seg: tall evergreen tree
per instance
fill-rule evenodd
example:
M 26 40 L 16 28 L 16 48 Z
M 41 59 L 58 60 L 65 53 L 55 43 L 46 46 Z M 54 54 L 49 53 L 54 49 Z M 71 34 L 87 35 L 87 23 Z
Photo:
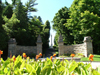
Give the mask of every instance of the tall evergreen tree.
M 38 17 L 39 21 L 43 24 L 42 18 L 39 16 Z
M 7 48 L 7 44 L 8 38 L 4 30 L 3 31 L 2 22 L 3 24 L 2 11 L 3 11 L 2 8 L 2 1 L 0 0 L 0 49 L 1 49 L 5 50 L 3 49 Z
M 19 27 L 22 28 L 27 28 L 27 13 L 24 7 L 25 7 L 20 0 L 17 4 L 16 9 L 15 7 L 14 13 L 15 13 L 18 20 L 20 20 Z
M 29 20 L 28 27 L 28 32 L 27 30 L 28 34 L 28 38 L 27 36 L 28 43 L 26 44 L 31 45 L 36 45 L 36 41 L 39 34 L 41 34 L 42 30 L 43 27 L 41 25 L 43 24 L 39 21 L 40 20 L 36 18 L 38 17 L 33 17 L 33 18 Z
M 15 32 L 13 33 L 16 34 L 12 36 L 15 37 L 17 41 L 17 43 L 21 45 L 25 45 L 25 44 L 27 37 L 27 27 L 28 29 L 27 20 L 28 22 L 27 13 L 25 7 L 20 0 L 19 0 L 16 5 L 14 11 L 15 14 L 17 18 L 20 22 L 16 25 L 14 27 Z M 20 37 L 19 38 L 19 36 L 20 36 Z
M 6 17 L 8 16 L 3 16 L 3 21 L 4 19 L 5 24 L 2 25 L 3 29 L 7 32 L 6 33 L 9 37 L 9 38 L 13 37 L 14 33 L 14 28 L 13 27 L 20 22 L 16 17 L 16 15 L 14 13 L 10 19 L 8 18 Z
M 2 26 L 2 1 L 0 0 L 0 29 Z
M 13 13 L 13 8 L 12 10 L 13 6 L 9 4 L 7 5 L 6 6 L 3 10 L 3 16 L 7 16 L 7 18 L 11 18 Z
M 37 10 L 38 9 L 32 7 L 38 4 L 34 2 L 37 0 L 27 0 L 29 1 L 25 4 L 26 6 L 27 13 L 28 12 L 36 12 Z
M 42 34 L 43 46 L 44 49 L 49 47 L 49 43 L 50 31 L 50 22 L 47 20 L 43 26 L 44 26 L 42 32 Z M 44 38 L 45 38 L 45 39 L 44 40 Z

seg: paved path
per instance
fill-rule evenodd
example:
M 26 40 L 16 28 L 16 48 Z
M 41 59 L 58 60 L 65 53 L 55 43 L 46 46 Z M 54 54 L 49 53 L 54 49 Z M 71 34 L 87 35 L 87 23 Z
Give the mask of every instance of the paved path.
M 48 57 L 53 56 L 54 52 L 55 53 L 57 52 L 52 48 L 48 48 L 45 53 L 45 57 Z
M 100 66 L 100 62 L 91 62 L 92 68 L 95 69 Z M 89 62 L 83 62 L 84 64 L 87 63 L 91 63 Z

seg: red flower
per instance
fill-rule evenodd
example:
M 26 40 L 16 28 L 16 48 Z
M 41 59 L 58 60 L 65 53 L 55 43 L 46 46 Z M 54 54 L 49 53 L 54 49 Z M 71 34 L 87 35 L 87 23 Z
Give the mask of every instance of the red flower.
M 93 58 L 91 58 L 90 61 L 93 61 Z
M 95 56 L 91 54 L 90 53 L 89 57 L 92 58 Z
M 16 59 L 14 55 L 13 58 L 14 62 Z
M 76 56 L 74 55 L 76 54 L 71 54 L 72 57 Z
M 27 57 L 26 53 L 23 53 L 23 57 L 26 58 Z
M 53 54 L 54 58 L 56 55 L 57 54 Z
M 39 55 L 36 55 L 36 61 L 39 57 Z
M 53 57 L 51 55 L 50 59 L 52 60 Z
M 92 61 L 93 61 L 93 59 L 94 55 L 90 54 L 89 56 L 89 60 Z
M 0 50 L 0 55 L 3 54 L 3 51 Z
M 40 53 L 39 55 L 41 58 L 42 54 L 42 53 Z

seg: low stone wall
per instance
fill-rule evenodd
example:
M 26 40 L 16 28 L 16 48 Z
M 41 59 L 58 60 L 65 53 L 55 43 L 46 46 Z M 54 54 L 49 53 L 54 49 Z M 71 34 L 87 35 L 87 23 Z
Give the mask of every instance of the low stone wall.
M 59 51 L 59 55 L 68 54 L 75 53 L 73 54 L 82 53 L 86 58 L 89 54 L 93 54 L 93 50 L 91 38 L 90 36 L 84 37 L 84 42 L 83 40 L 84 43 L 83 44 L 69 45 L 64 45 L 63 38 L 60 34 L 60 36 L 58 42 Z
M 10 54 L 15 55 L 20 55 L 18 54 L 22 55 L 20 54 L 25 53 L 29 55 L 31 54 L 35 54 L 42 53 L 42 41 L 40 35 L 39 35 L 37 39 L 37 43 L 36 41 L 37 46 L 23 46 L 17 45 L 16 39 L 15 38 L 11 38 L 8 43 L 8 56 L 9 58 Z
M 67 54 L 71 54 L 72 53 L 76 54 L 77 53 L 81 53 L 85 55 L 85 52 L 86 48 L 84 44 L 78 44 L 74 45 L 67 45 L 69 46 L 63 45 L 59 47 L 62 47 L 60 51 L 60 55 Z
M 23 53 L 27 53 L 28 55 L 31 54 L 37 54 L 37 46 L 21 46 L 17 45 L 16 48 L 16 54 L 14 55 L 18 55 Z

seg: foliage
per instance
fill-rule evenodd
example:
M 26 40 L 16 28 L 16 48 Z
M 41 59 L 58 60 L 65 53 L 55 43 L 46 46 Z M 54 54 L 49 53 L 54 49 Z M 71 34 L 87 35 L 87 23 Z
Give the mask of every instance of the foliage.
M 38 10 L 35 8 L 32 7 L 38 4 L 34 2 L 37 0 L 27 0 L 29 1 L 25 4 L 26 6 L 27 12 L 36 12 Z
M 20 22 L 16 17 L 16 15 L 14 13 L 10 19 L 9 19 L 5 16 L 3 16 L 3 20 L 5 21 L 5 25 L 4 23 L 3 27 L 7 34 L 8 35 L 11 37 L 11 35 L 13 32 L 13 27 L 15 24 Z
M 58 42 L 59 34 L 57 32 L 54 39 L 54 43 L 56 47 L 58 46 Z
M 1 26 L 3 33 L 4 34 L 0 33 L 1 34 L 2 42 L 3 40 L 2 44 L 4 45 L 5 44 L 4 48 L 3 46 L 4 49 L 7 44 L 8 40 L 7 38 L 9 37 L 10 38 L 15 38 L 17 42 L 18 45 L 24 45 L 33 46 L 33 45 L 35 46 L 36 45 L 36 41 L 39 34 L 41 35 L 42 39 L 43 45 L 47 45 L 43 47 L 49 47 L 48 44 L 49 37 L 50 33 L 50 23 L 48 20 L 45 25 L 44 23 L 43 25 L 42 18 L 39 16 L 40 17 L 34 16 L 29 15 L 31 11 L 32 14 L 32 12 L 36 12 L 37 10 L 37 9 L 33 7 L 38 4 L 34 2 L 37 0 L 27 0 L 29 1 L 25 3 L 25 4 L 24 6 L 22 2 L 20 1 L 22 0 L 12 0 L 12 4 L 9 4 L 6 0 L 5 3 L 1 4 L 2 6 L 2 11 L 0 10 L 1 12 L 0 13 L 2 21 L 0 26 Z M 3 39 L 3 36 L 7 36 L 6 40 L 4 37 Z M 2 47 L 1 43 L 0 41 L 0 44 Z M 45 37 L 45 41 L 44 39 Z
M 100 41 L 99 42 L 100 34 L 100 24 L 99 26 L 100 22 L 100 1 L 98 0 L 74 0 L 70 8 L 69 9 L 66 7 L 63 8 L 59 10 L 58 11 L 54 17 L 53 20 L 53 27 L 57 32 L 56 36 L 55 37 L 55 45 L 57 45 L 58 37 L 59 34 L 61 33 L 63 37 L 64 44 L 68 45 L 73 44 L 77 44 L 82 43 L 85 36 L 91 36 L 91 37 L 93 40 L 93 53 L 98 54 L 100 54 L 100 45 L 99 47 Z
M 98 71 L 93 69 L 92 68 L 90 62 L 89 64 L 85 64 L 81 62 L 78 62 L 78 63 L 74 61 L 62 60 L 64 61 L 56 60 L 58 59 L 53 60 L 53 62 L 48 58 L 47 57 L 46 61 L 44 61 L 40 60 L 36 61 L 33 59 L 24 59 L 20 56 L 19 55 L 13 63 L 13 59 L 9 58 L 8 58 L 5 62 L 2 58 L 1 61 L 2 66 L 0 68 L 0 74 L 4 74 L 11 75 L 11 74 L 18 75 L 18 74 L 21 75 L 70 75 L 74 74 L 75 75 L 80 75 L 78 74 L 83 75 L 100 75 L 99 71 L 98 73 L 99 69 L 98 67 Z
M 47 20 L 43 26 L 43 29 L 41 35 L 42 33 L 42 40 L 44 43 L 43 44 L 43 48 L 49 48 L 49 43 L 50 31 L 50 22 Z M 44 38 L 45 38 L 45 39 L 44 40 Z
M 63 37 L 64 43 L 65 44 L 69 44 L 69 45 L 73 43 L 73 37 L 71 34 L 70 36 L 71 30 L 69 30 L 66 26 L 65 28 L 65 24 L 67 21 L 65 20 L 69 19 L 69 9 L 66 7 L 64 7 L 59 10 L 58 11 L 54 17 L 52 23 L 53 21 L 53 29 L 57 31 L 55 38 L 54 42 L 55 40 L 54 44 L 55 42 L 55 45 L 59 45 L 57 44 L 58 42 L 58 37 L 60 34 L 61 33 Z
M 41 35 L 43 44 L 43 48 L 48 48 L 49 46 L 48 41 L 49 43 L 50 27 L 50 22 L 48 21 L 47 20 L 45 24 L 43 24 L 42 19 L 39 15 L 39 17 L 30 15 L 29 14 L 33 12 L 36 12 L 37 10 L 37 9 L 33 7 L 38 4 L 34 2 L 37 0 L 28 0 L 27 4 L 26 2 L 25 5 L 20 1 L 22 0 L 12 0 L 12 4 L 8 3 L 7 0 L 5 0 L 5 3 L 2 3 L 2 0 L 0 0 L 0 50 L 3 50 L 4 54 L 3 53 L 3 58 L 6 58 L 7 56 L 8 50 L 7 52 L 8 48 L 8 40 L 11 38 L 15 38 L 18 45 L 20 45 L 35 46 L 36 44 L 37 38 L 39 34 Z M 35 56 L 33 53 L 32 55 L 28 55 L 31 57 Z M 1 71 L 1 67 L 0 69 L 0 73 L 2 73 Z M 7 69 L 6 67 L 5 72 Z
M 7 47 L 7 43 L 8 37 L 6 34 L 6 33 L 3 28 L 2 26 L 3 22 L 2 14 L 3 10 L 3 6 L 1 5 L 3 5 L 1 0 L 0 1 L 0 49 L 5 49 Z
M 7 18 L 11 18 L 13 13 L 13 8 L 12 10 L 13 6 L 9 4 L 4 7 L 6 8 L 3 8 L 3 16 L 6 16 Z
M 94 51 L 93 49 L 94 53 L 99 53 L 100 51 L 99 52 L 100 47 L 97 45 L 100 43 L 99 39 L 100 37 L 99 32 L 100 34 L 100 29 L 99 31 L 100 25 L 99 26 L 100 22 L 100 4 L 99 6 L 100 1 L 98 0 L 74 0 L 70 8 L 70 12 L 69 14 L 70 16 L 68 20 L 67 18 L 67 23 L 65 24 L 68 29 L 73 31 L 69 34 L 72 34 L 74 37 L 74 41 L 75 45 L 77 43 L 82 43 L 83 41 L 84 36 L 91 36 L 93 40 L 93 45 Z

